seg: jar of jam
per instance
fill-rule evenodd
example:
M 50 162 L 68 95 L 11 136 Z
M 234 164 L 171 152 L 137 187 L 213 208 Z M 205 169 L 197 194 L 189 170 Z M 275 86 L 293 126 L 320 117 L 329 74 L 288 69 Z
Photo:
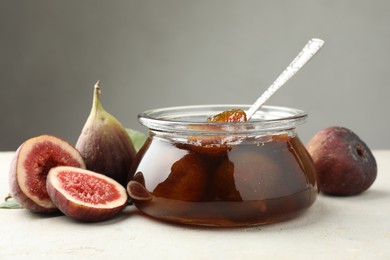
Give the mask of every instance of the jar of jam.
M 145 214 L 164 221 L 197 225 L 216 226 L 245 226 L 266 224 L 283 221 L 298 216 L 315 202 L 318 192 L 316 173 L 313 162 L 297 134 L 296 127 L 306 121 L 308 115 L 300 110 L 286 107 L 264 106 L 252 116 L 251 120 L 244 122 L 208 122 L 207 118 L 227 110 L 235 108 L 247 110 L 250 106 L 240 105 L 204 105 L 166 108 L 147 111 L 139 115 L 139 121 L 150 130 L 148 138 L 136 157 L 131 169 L 128 190 L 135 206 Z

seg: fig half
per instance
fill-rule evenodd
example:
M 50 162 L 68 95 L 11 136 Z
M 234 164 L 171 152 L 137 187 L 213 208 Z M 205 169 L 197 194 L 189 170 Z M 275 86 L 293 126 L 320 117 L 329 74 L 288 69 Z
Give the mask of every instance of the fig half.
M 15 200 L 25 208 L 37 213 L 45 213 L 57 211 L 57 209 L 48 196 L 46 188 L 46 178 L 49 171 L 52 167 L 63 165 L 85 168 L 85 164 L 79 152 L 71 145 L 67 142 L 59 138 L 49 135 L 44 135 L 32 138 L 24 142 L 17 150 L 12 160 L 9 172 L 9 176 L 10 194 Z
M 110 219 L 119 214 L 126 206 L 128 197 L 125 188 L 118 182 L 102 174 L 79 168 L 63 166 L 59 166 L 51 169 L 48 175 L 46 184 L 48 193 L 51 199 L 61 212 L 68 216 L 81 221 L 90 222 L 96 222 Z

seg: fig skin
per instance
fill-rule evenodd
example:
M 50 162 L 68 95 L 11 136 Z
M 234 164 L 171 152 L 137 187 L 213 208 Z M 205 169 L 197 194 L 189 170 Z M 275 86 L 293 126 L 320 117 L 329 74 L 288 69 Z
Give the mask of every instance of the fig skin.
M 319 180 L 320 191 L 329 195 L 342 196 L 349 196 L 356 195 L 368 189 L 375 181 L 377 174 L 377 166 L 375 158 L 367 145 L 353 132 L 349 128 L 335 126 L 326 128 L 318 132 L 307 144 L 307 149 L 315 164 Z
M 132 201 L 139 202 L 147 202 L 152 200 L 152 196 L 145 186 L 145 179 L 142 173 L 143 172 L 137 172 L 133 177 L 128 183 L 126 189 L 128 194 Z
M 11 162 L 9 173 L 9 177 L 10 195 L 24 208 L 37 213 L 47 213 L 58 212 L 58 210 L 49 197 L 46 188 L 46 178 L 50 168 L 60 165 L 68 165 L 83 168 L 87 167 L 78 151 L 69 143 L 57 137 L 49 135 L 42 135 L 28 140 L 19 146 Z M 33 194 L 32 191 L 37 191 L 41 194 Z
M 234 151 L 224 160 L 223 160 L 218 168 L 214 177 L 214 184 L 218 198 L 224 201 L 257 201 L 256 206 L 261 212 L 265 212 L 267 209 L 267 204 L 266 199 L 270 197 L 274 192 L 275 187 L 280 188 L 279 178 L 280 172 L 279 166 L 264 154 L 263 155 L 248 151 Z M 275 177 L 271 178 L 264 178 L 263 171 Z
M 58 209 L 67 216 L 80 221 L 87 222 L 99 222 L 109 220 L 116 216 L 126 207 L 128 197 L 125 189 L 121 184 L 110 178 L 104 175 L 84 169 L 66 166 L 59 166 L 51 169 L 47 177 L 47 191 L 51 199 Z
M 121 183 L 126 188 L 129 171 L 136 154 L 136 151 L 128 134 L 122 124 L 113 116 L 104 110 L 99 100 L 100 90 L 99 81 L 94 86 L 94 93 L 92 109 L 79 137 L 75 146 L 82 156 L 86 164 L 87 169 L 96 172 L 101 173 Z
M 193 202 L 201 201 L 207 193 L 207 180 L 209 173 L 208 165 L 201 155 L 194 153 L 188 153 L 172 165 L 170 174 L 168 175 L 166 179 L 157 185 L 153 192 L 153 196 L 182 201 Z
M 142 183 L 133 180 L 129 182 L 127 186 L 127 192 L 130 198 L 134 201 L 139 203 L 151 201 L 152 200 L 152 196 Z

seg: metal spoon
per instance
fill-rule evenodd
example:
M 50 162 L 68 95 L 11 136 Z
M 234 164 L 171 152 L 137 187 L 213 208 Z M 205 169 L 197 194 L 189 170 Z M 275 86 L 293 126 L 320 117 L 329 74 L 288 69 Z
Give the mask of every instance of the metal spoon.
M 316 39 L 314 38 L 309 41 L 295 58 L 288 66 L 279 76 L 268 88 L 254 103 L 248 110 L 246 113 L 247 117 L 248 121 L 264 103 L 280 88 L 296 73 L 318 52 L 323 45 L 324 41 L 320 39 Z

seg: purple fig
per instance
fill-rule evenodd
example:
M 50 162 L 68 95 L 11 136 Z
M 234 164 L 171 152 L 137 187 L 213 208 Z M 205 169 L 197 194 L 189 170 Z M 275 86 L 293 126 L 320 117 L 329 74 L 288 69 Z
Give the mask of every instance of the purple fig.
M 372 185 L 376 178 L 377 174 L 377 166 L 376 161 L 369 147 L 352 131 L 344 127 L 330 127 L 320 131 L 311 139 L 307 145 L 307 149 L 314 161 L 319 179 L 319 184 L 321 192 L 332 195 L 345 196 L 349 196 L 358 194 L 366 190 Z
M 113 116 L 104 110 L 99 99 L 100 91 L 99 81 L 94 86 L 94 93 L 92 109 L 88 118 L 82 130 L 82 132 L 76 144 L 76 147 L 80 152 L 86 164 L 87 169 L 96 172 L 101 173 L 113 179 L 122 184 L 122 186 L 126 187 L 128 174 L 133 160 L 136 154 L 136 151 L 128 134 L 122 124 Z

